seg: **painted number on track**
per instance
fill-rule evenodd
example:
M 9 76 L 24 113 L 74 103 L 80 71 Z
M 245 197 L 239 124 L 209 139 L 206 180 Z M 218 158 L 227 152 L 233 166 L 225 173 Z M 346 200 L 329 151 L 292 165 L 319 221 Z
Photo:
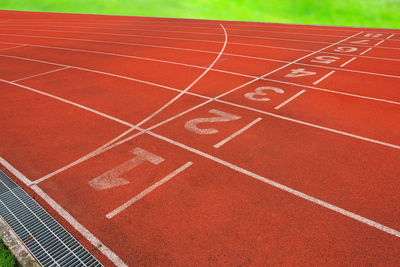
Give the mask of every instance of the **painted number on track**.
M 285 75 L 285 77 L 290 78 L 294 78 L 298 77 L 307 76 L 315 75 L 316 73 L 317 72 L 307 71 L 302 68 L 298 68 L 300 69 L 293 69 L 292 68 L 291 73 Z
M 325 64 L 330 64 L 335 62 L 340 59 L 339 57 L 331 56 L 317 56 L 315 59 L 311 60 L 311 62 L 315 62 Z
M 137 156 L 129 160 L 116 167 L 89 181 L 89 185 L 97 191 L 104 190 L 131 183 L 128 180 L 121 177 L 120 176 L 129 171 L 140 164 L 146 161 L 150 162 L 155 165 L 157 165 L 165 160 L 161 157 L 153 154 L 141 148 L 137 147 L 130 152 Z
M 383 36 L 383 34 L 377 33 L 367 33 L 363 35 L 363 37 L 370 38 L 378 38 Z
M 218 130 L 213 128 L 200 128 L 199 129 L 198 124 L 203 123 L 226 122 L 240 119 L 242 117 L 215 109 L 212 109 L 208 112 L 218 116 L 214 117 L 202 118 L 199 118 L 193 119 L 187 122 L 186 121 L 185 127 L 187 130 L 193 132 L 197 134 L 206 135 L 218 133 Z
M 261 87 L 257 87 L 254 92 L 249 92 L 245 94 L 244 93 L 244 97 L 250 100 L 255 101 L 268 101 L 271 99 L 267 97 L 258 97 L 261 96 L 266 96 L 267 94 L 266 90 L 267 91 L 274 91 L 275 93 L 282 94 L 284 93 L 284 90 L 279 88 L 267 86 L 263 86 Z
M 368 44 L 370 40 L 367 40 L 363 39 L 365 40 L 352 41 L 349 43 L 356 44 L 367 45 Z
M 354 52 L 358 50 L 358 48 L 354 47 L 340 46 L 342 47 L 338 47 L 333 51 L 337 52 L 348 53 Z

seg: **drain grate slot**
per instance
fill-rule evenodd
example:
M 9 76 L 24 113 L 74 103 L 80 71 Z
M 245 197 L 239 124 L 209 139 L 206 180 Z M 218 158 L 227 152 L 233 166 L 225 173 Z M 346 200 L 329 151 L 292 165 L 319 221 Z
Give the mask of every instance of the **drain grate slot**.
M 4 173 L 0 169 L 0 214 L 42 266 L 48 266 L 104 266 L 90 253 L 67 231 L 46 211 L 30 196 Z

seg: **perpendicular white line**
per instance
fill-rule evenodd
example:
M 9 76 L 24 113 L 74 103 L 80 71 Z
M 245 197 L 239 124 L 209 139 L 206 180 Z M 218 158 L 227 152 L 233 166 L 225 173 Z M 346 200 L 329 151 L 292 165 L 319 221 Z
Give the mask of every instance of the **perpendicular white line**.
M 242 133 L 247 130 L 261 120 L 262 120 L 262 118 L 258 118 L 253 121 L 239 130 L 235 132 L 231 135 L 226 138 L 213 146 L 214 148 L 218 148 L 220 147 L 231 140 L 236 137 Z
M 340 67 L 344 67 L 345 66 L 357 58 L 358 57 L 354 57 L 352 58 L 341 65 L 340 66 Z
M 386 39 L 382 40 L 373 46 L 378 46 L 379 45 L 385 41 L 385 40 Z
M 328 77 L 336 71 L 332 71 L 322 77 L 318 80 L 313 83 L 315 85 L 316 85 Z
M 30 87 L 12 82 L 6 80 L 0 79 L 0 81 L 9 84 L 37 93 L 57 100 L 77 107 L 83 109 L 101 116 L 117 122 L 130 127 L 134 127 L 136 126 L 132 124 L 104 113 L 85 106 L 79 104 L 62 98 L 56 96 L 39 90 L 34 89 Z
M 306 92 L 306 90 L 302 90 L 300 91 L 285 101 L 283 102 L 279 105 L 274 108 L 275 109 L 277 110 L 284 106 L 299 96 L 305 92 Z
M 394 33 L 392 34 L 385 39 L 387 40 L 394 36 L 395 34 Z M 400 41 L 400 40 L 394 40 L 396 41 Z
M 131 199 L 126 202 L 122 205 L 110 212 L 105 216 L 106 218 L 110 219 L 112 218 L 124 210 L 129 207 L 142 198 L 154 190 L 174 177 L 192 165 L 193 163 L 189 161 L 185 164 L 157 182 L 152 185 Z
M 147 134 L 162 140 L 169 143 L 177 146 L 189 151 L 202 156 L 227 167 L 235 171 L 239 172 L 255 179 L 291 194 L 328 209 L 352 219 L 375 228 L 379 230 L 400 238 L 400 232 L 396 230 L 362 216 L 329 203 L 289 187 L 267 178 L 257 174 L 233 164 L 211 155 L 166 137 L 162 136 L 148 130 Z
M 367 49 L 358 55 L 363 55 L 372 49 L 373 48 L 369 48 Z
M 17 82 L 32 78 L 37 77 L 48 74 L 52 73 L 66 69 L 70 68 L 68 65 L 67 67 L 63 67 L 58 69 L 53 70 L 38 74 L 22 78 L 15 80 L 11 81 L 13 82 Z
M 45 201 L 62 217 L 77 231 L 83 236 L 94 246 L 99 250 L 112 262 L 117 266 L 127 266 L 118 256 L 105 245 L 86 228 L 82 225 L 70 214 L 49 196 L 35 184 L 30 188 L 37 194 Z M 0 157 L 0 161 L 2 165 L 6 168 L 16 177 L 28 186 L 30 185 L 30 180 L 5 160 L 4 158 Z

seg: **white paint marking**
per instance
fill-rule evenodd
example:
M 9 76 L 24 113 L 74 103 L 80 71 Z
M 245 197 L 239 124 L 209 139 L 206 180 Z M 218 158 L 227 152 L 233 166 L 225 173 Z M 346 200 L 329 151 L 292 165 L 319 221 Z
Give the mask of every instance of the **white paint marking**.
M 28 79 L 41 76 L 44 75 L 52 73 L 66 69 L 71 68 L 68 66 L 66 67 L 64 67 L 57 69 L 42 73 L 30 76 L 15 80 L 11 81 L 14 83 Z
M 386 40 L 381 40 L 381 41 L 374 45 L 375 46 L 377 46 L 384 42 Z
M 363 55 L 372 49 L 372 47 L 367 49 L 361 53 L 359 54 L 362 55 Z
M 199 128 L 197 125 L 201 123 L 225 122 L 227 122 L 240 119 L 241 117 L 233 114 L 214 109 L 212 109 L 208 112 L 217 115 L 217 117 L 197 118 L 187 121 L 184 126 L 188 131 L 193 132 L 197 134 L 203 135 L 207 135 L 214 134 L 219 132 L 217 129 L 213 128 Z
M 132 124 L 124 121 L 109 115 L 93 109 L 79 104 L 62 98 L 58 97 L 54 95 L 37 90 L 27 86 L 8 81 L 1 79 L 0 80 L 2 82 L 7 83 L 36 93 L 47 96 L 49 97 L 65 103 L 70 104 L 77 107 L 91 112 L 101 116 L 128 126 L 131 127 L 136 127 Z
M 336 71 L 332 71 L 322 77 L 318 80 L 313 83 L 315 85 L 316 85 L 328 77 Z
M 301 91 L 297 93 L 285 101 L 283 102 L 279 105 L 274 108 L 275 109 L 277 110 L 284 106 L 299 96 L 305 92 L 307 91 L 305 90 L 301 90 Z
M 357 58 L 355 57 L 352 58 L 341 65 L 340 66 L 340 67 L 344 67 L 345 66 Z
M 177 175 L 189 167 L 193 164 L 192 162 L 188 162 L 182 166 L 171 173 L 159 181 L 155 183 L 125 203 L 119 207 L 115 209 L 106 215 L 106 218 L 110 219 L 118 214 L 151 192 Z
M 396 230 L 386 226 L 379 223 L 356 214 L 324 201 L 311 196 L 289 187 L 242 168 L 233 164 L 208 154 L 173 140 L 149 131 L 146 133 L 161 140 L 177 146 L 189 151 L 202 156 L 236 171 L 251 177 L 255 179 L 291 194 L 328 209 L 360 222 L 397 237 L 400 238 L 400 232 Z
M 124 185 L 131 183 L 129 181 L 119 176 L 131 170 L 142 163 L 148 161 L 155 165 L 157 165 L 165 160 L 164 159 L 145 150 L 138 147 L 131 151 L 136 157 L 133 158 L 108 171 L 97 177 L 89 181 L 88 184 L 93 188 L 98 191 L 104 190 Z
M 392 34 L 385 39 L 387 40 L 394 36 L 395 34 L 394 33 Z M 395 40 L 398 41 L 400 40 Z
M 127 265 L 112 251 L 105 245 L 87 229 L 82 225 L 64 209 L 49 196 L 36 185 L 32 185 L 31 187 L 34 192 L 40 196 L 44 200 L 62 217 L 76 230 L 83 236 L 94 246 L 99 250 L 112 262 L 117 266 L 127 267 Z M 5 167 L 15 176 L 21 181 L 28 185 L 31 183 L 25 183 L 30 180 L 17 170 L 3 158 L 0 156 L 0 160 L 4 167 Z
M 239 135 L 254 125 L 261 120 L 262 120 L 262 118 L 258 118 L 256 119 L 250 123 L 234 133 L 228 137 L 218 143 L 214 145 L 214 148 L 218 148 L 225 144 L 226 143 Z
M 279 88 L 268 86 L 260 86 L 262 87 L 257 87 L 254 92 L 248 92 L 244 94 L 244 97 L 250 100 L 255 101 L 270 101 L 270 98 L 266 97 L 262 98 L 254 97 L 257 96 L 265 96 L 268 94 L 264 91 L 270 90 L 276 92 L 274 93 L 283 94 L 284 92 L 284 90 Z

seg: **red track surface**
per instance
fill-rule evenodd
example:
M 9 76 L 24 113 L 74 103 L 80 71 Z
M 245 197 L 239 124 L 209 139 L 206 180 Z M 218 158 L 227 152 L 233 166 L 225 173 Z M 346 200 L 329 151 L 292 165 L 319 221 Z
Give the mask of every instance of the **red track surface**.
M 258 23 L 66 14 L 29 13 L 2 11 L 0 15 L 0 106 L 1 118 L 0 145 L 1 167 L 15 178 L 55 216 L 106 265 L 289 265 L 400 265 L 400 31 L 392 30 Z

